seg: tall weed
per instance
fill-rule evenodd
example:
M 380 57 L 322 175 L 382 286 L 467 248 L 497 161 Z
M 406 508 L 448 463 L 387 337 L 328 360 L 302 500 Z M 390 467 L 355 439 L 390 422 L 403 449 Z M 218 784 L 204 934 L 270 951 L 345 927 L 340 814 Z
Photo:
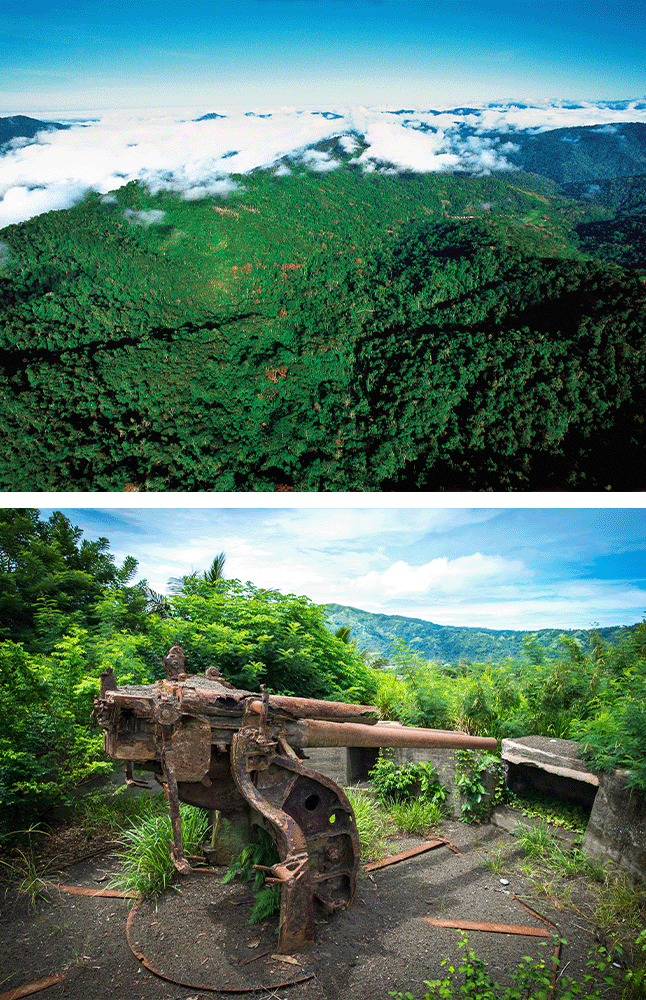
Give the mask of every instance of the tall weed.
M 378 806 L 372 795 L 361 789 L 349 787 L 344 790 L 354 811 L 359 841 L 361 857 L 374 861 L 379 860 L 386 855 L 386 838 L 390 828 L 388 821 L 383 812 Z

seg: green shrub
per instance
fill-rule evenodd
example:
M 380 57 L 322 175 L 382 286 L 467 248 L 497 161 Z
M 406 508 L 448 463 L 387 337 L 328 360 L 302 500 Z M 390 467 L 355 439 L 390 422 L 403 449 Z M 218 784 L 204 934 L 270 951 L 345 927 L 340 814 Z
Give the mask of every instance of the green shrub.
M 490 754 L 475 753 L 465 749 L 455 750 L 454 756 L 456 767 L 456 790 L 464 800 L 461 809 L 461 819 L 469 823 L 478 823 L 488 815 L 492 805 L 502 794 L 503 783 L 501 762 L 499 758 Z M 490 796 L 483 782 L 485 775 L 488 771 L 496 774 L 496 786 Z
M 402 765 L 397 765 L 381 750 L 376 765 L 368 774 L 377 792 L 377 796 L 380 802 L 391 800 L 397 801 L 415 798 L 429 802 L 444 802 L 448 791 L 440 784 L 433 763 L 414 763 L 408 762 Z

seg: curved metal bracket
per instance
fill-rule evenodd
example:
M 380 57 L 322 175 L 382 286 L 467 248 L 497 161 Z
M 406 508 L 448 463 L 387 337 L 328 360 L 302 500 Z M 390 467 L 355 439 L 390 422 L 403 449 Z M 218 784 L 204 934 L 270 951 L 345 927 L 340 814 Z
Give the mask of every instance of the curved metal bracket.
M 248 803 L 266 822 L 270 827 L 279 851 L 280 863 L 275 868 L 275 876 L 281 883 L 281 898 L 278 951 L 282 954 L 303 950 L 313 944 L 316 938 L 314 916 L 312 889 L 306 838 L 295 820 L 280 809 L 271 804 L 256 786 L 252 776 L 258 770 L 254 765 L 264 758 L 264 774 L 276 744 L 266 740 L 256 729 L 244 728 L 233 736 L 231 756 L 233 778 L 242 795 Z

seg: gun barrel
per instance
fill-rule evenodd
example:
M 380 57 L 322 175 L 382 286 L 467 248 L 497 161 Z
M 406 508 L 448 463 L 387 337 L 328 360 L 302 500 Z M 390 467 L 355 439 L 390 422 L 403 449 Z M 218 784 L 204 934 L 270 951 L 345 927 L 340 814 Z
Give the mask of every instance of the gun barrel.
M 334 721 L 350 719 L 359 720 L 362 725 L 372 726 L 378 722 L 378 708 L 374 706 L 351 704 L 290 696 L 270 695 L 268 701 L 269 710 L 289 713 L 296 718 L 307 719 L 317 719 Z M 253 700 L 250 704 L 251 709 L 257 714 L 261 714 L 262 704 L 261 700 Z
M 433 730 L 395 725 L 374 724 L 369 726 L 347 722 L 340 723 L 307 719 L 302 719 L 289 731 L 288 738 L 289 743 L 298 748 L 344 746 L 348 747 L 419 748 L 432 748 L 436 747 L 494 751 L 497 749 L 497 740 L 493 738 L 473 736 L 464 733 L 439 730 Z

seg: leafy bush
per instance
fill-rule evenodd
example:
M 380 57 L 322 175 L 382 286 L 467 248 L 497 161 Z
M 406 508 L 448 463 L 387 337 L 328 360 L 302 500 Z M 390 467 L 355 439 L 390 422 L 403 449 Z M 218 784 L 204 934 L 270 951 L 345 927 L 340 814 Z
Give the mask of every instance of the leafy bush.
M 448 791 L 440 784 L 433 763 L 414 763 L 408 762 L 402 765 L 396 765 L 386 752 L 380 751 L 377 762 L 369 774 L 370 779 L 376 789 L 379 802 L 394 800 L 398 801 L 414 798 L 430 802 L 444 802 Z
M 629 784 L 646 794 L 646 623 L 642 623 L 639 628 L 633 632 L 614 649 L 607 652 L 605 675 L 597 693 L 590 703 L 589 710 L 584 716 L 574 721 L 571 727 L 572 736 L 582 742 L 582 756 L 593 766 L 601 770 L 611 770 L 618 767 L 630 769 Z
M 503 781 L 501 763 L 499 758 L 490 754 L 475 753 L 465 749 L 457 749 L 454 755 L 456 767 L 456 789 L 464 800 L 461 809 L 461 819 L 469 823 L 477 823 L 488 815 L 492 805 L 502 794 Z M 495 787 L 490 794 L 483 783 L 486 772 L 492 773 L 496 776 Z
M 64 798 L 82 779 L 110 771 L 113 766 L 102 759 L 102 738 L 87 728 L 88 708 L 86 695 L 94 689 L 94 682 L 83 677 L 77 646 L 71 654 L 65 642 L 49 657 L 27 653 L 21 645 L 6 641 L 0 644 L 0 716 L 3 720 L 0 745 L 0 839 L 10 837 L 12 833 L 39 820 L 54 804 Z

